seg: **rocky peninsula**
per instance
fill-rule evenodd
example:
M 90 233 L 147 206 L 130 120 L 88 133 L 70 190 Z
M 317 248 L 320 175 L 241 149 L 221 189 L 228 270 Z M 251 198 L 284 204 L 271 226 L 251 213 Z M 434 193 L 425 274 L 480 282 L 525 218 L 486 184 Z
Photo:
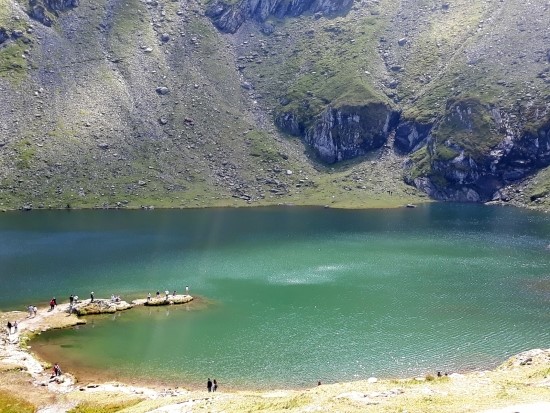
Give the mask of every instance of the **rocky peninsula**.
M 160 306 L 178 304 L 184 304 L 193 300 L 193 297 L 189 295 L 176 295 L 164 294 L 166 295 L 133 300 L 129 303 L 118 299 L 102 299 L 86 300 L 75 304 L 71 309 L 67 309 L 68 312 L 72 312 L 79 316 L 102 314 L 109 314 L 130 309 L 136 306 L 144 305 L 145 306 Z
M 463 374 L 454 373 L 441 377 L 433 374 L 407 379 L 381 380 L 373 377 L 363 381 L 344 383 L 320 384 L 309 389 L 293 390 L 284 389 L 267 391 L 223 391 L 215 393 L 181 388 L 140 387 L 117 382 L 103 383 L 91 383 L 81 382 L 69 372 L 52 378 L 50 364 L 33 356 L 28 341 L 34 334 L 51 329 L 68 327 L 86 323 L 86 319 L 69 310 L 69 304 L 63 304 L 50 310 L 41 307 L 33 318 L 22 312 L 0 313 L 0 320 L 5 327 L 8 321 L 18 321 L 18 329 L 10 334 L 3 328 L 0 337 L 0 408 L 8 405 L 20 412 L 50 413 L 55 412 L 108 411 L 172 413 L 202 410 L 213 412 L 270 411 L 308 412 L 319 411 L 374 412 L 465 412 L 506 413 L 510 412 L 539 413 L 550 411 L 550 349 L 534 349 L 514 356 L 492 371 L 476 371 Z M 186 303 L 192 300 L 191 296 L 165 296 L 126 303 L 100 299 L 75 304 L 75 311 L 80 314 L 110 313 L 131 308 L 136 305 L 153 305 Z

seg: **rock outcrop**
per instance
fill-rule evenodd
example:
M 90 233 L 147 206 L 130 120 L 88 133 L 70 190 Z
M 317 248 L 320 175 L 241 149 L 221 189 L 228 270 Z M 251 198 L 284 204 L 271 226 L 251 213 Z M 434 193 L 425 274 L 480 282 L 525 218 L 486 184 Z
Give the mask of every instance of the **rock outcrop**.
M 6 29 L 2 27 L 0 27 L 0 45 L 9 39 L 10 36 L 9 35 Z
M 501 189 L 511 183 L 525 177 L 539 169 L 550 165 L 550 119 L 547 114 L 538 114 L 543 120 L 535 127 L 516 129 L 517 122 L 511 122 L 511 116 L 497 109 L 485 107 L 477 102 L 455 102 L 451 101 L 448 108 L 447 115 L 434 130 L 434 134 L 429 139 L 423 156 L 412 157 L 413 161 L 408 164 L 409 171 L 406 175 L 407 181 L 436 199 L 464 202 L 484 202 L 502 199 Z M 493 142 L 491 147 L 478 147 L 480 134 L 485 144 Z
M 402 153 L 409 153 L 416 150 L 425 143 L 430 133 L 433 126 L 432 124 L 425 124 L 417 122 L 413 120 L 402 120 L 396 129 L 394 145 L 397 150 Z
M 372 150 L 379 148 L 385 144 L 390 130 L 394 128 L 400 115 L 383 103 L 372 103 L 364 106 L 345 106 L 338 108 L 328 107 L 321 115 L 312 127 L 307 130 L 304 140 L 315 152 L 321 160 L 329 164 L 361 156 Z
M 97 299 L 92 302 L 89 300 L 79 303 L 73 306 L 72 311 L 79 316 L 99 314 L 107 314 L 125 310 L 132 308 L 135 306 L 124 301 L 115 302 L 107 299 Z
M 266 21 L 268 17 L 273 16 L 278 18 L 282 18 L 286 16 L 297 16 L 306 12 L 317 13 L 324 15 L 331 15 L 346 12 L 351 6 L 354 0 L 293 0 L 289 1 L 277 0 L 242 0 L 235 3 L 227 2 L 223 0 L 216 0 L 207 9 L 206 14 L 213 22 L 218 29 L 224 32 L 231 33 L 235 33 L 238 29 L 247 19 L 251 19 L 261 22 Z
M 189 295 L 169 295 L 165 296 L 157 297 L 152 297 L 149 299 L 143 299 L 133 300 L 132 304 L 136 305 L 155 306 L 160 306 L 176 304 L 184 304 L 189 302 L 193 300 L 193 297 Z
M 29 9 L 28 13 L 30 17 L 46 26 L 50 27 L 53 22 L 52 17 L 58 13 L 78 6 L 79 4 L 79 0 L 29 0 Z

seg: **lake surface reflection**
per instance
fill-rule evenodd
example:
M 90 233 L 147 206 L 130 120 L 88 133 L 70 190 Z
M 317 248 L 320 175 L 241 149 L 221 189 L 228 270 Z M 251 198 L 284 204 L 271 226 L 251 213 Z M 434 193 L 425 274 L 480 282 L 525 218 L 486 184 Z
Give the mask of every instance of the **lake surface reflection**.
M 114 316 L 90 318 L 91 324 L 75 329 L 48 332 L 32 343 L 35 350 L 52 361 L 62 361 L 65 370 L 103 378 L 113 377 L 202 387 L 206 377 L 215 377 L 223 386 L 256 388 L 312 386 L 319 380 L 325 383 L 374 377 L 393 377 L 491 367 L 513 354 L 534 347 L 550 347 L 550 218 L 546 215 L 518 209 L 472 205 L 434 204 L 413 209 L 352 211 L 315 208 L 283 208 L 141 211 L 41 211 L 0 214 L 0 301 L 4 309 L 19 308 L 55 297 L 66 303 L 71 293 L 87 298 L 92 290 L 98 298 L 120 293 L 123 299 L 165 290 L 183 292 L 186 285 L 199 300 L 189 306 L 131 310 Z

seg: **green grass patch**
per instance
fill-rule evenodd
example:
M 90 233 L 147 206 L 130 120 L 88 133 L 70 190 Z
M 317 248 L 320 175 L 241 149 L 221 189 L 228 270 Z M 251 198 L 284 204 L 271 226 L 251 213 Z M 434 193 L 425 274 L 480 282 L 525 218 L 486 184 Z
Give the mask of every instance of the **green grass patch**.
M 140 2 L 135 0 L 126 0 L 119 3 L 119 7 L 114 14 L 115 18 L 113 22 L 112 38 L 119 42 L 120 47 L 125 45 L 127 47 L 133 45 L 134 40 L 132 35 L 139 30 L 143 30 L 143 22 L 141 22 L 142 14 L 138 11 L 142 5 Z
M 27 169 L 31 167 L 31 164 L 34 158 L 36 153 L 36 149 L 28 139 L 24 139 L 17 143 L 15 148 L 18 155 L 18 160 L 17 158 L 16 164 L 19 169 Z
M 23 399 L 14 396 L 10 393 L 4 390 L 0 390 L 0 413 L 33 413 L 37 411 L 37 407 Z
M 367 73 L 378 72 L 379 58 L 377 53 L 378 37 L 383 27 L 384 18 L 380 16 L 363 16 L 350 25 L 347 16 L 331 19 L 314 20 L 311 16 L 303 16 L 298 18 L 277 22 L 276 33 L 261 39 L 263 46 L 250 50 L 246 56 L 244 72 L 257 84 L 264 94 L 267 103 L 274 108 L 274 114 L 276 118 L 285 113 L 293 113 L 298 122 L 306 128 L 312 125 L 319 114 L 329 106 L 338 108 L 344 106 L 360 106 L 375 102 L 389 103 L 389 99 L 374 86 L 372 76 Z M 249 59 L 253 52 L 257 52 L 258 58 Z
M 411 168 L 410 175 L 411 179 L 416 179 L 416 178 L 428 175 L 431 169 L 431 159 L 430 155 L 426 146 L 425 146 L 413 153 L 410 157 L 413 163 L 413 167 Z
M 28 62 L 23 56 L 25 50 L 31 46 L 25 44 L 20 38 L 17 41 L 11 42 L 0 48 L 0 77 L 6 78 L 18 83 L 22 82 L 23 80 L 27 78 L 28 70 Z
M 137 400 L 123 401 L 110 403 L 106 404 L 102 404 L 85 402 L 79 404 L 79 405 L 68 411 L 68 413 L 115 413 L 134 406 L 142 401 L 139 399 L 135 399 Z
M 432 135 L 439 142 L 449 142 L 449 144 L 455 144 L 464 149 L 465 154 L 478 161 L 503 139 L 503 136 L 499 133 L 488 109 L 477 99 L 469 98 L 467 99 L 454 99 L 450 100 L 447 106 L 446 114 L 441 122 L 435 129 Z M 447 160 L 450 155 L 445 149 L 441 154 L 443 156 L 442 160 Z
M 250 147 L 250 155 L 257 157 L 266 162 L 275 162 L 282 159 L 278 152 L 274 147 L 272 138 L 268 134 L 264 132 L 256 131 L 250 131 L 246 136 L 245 140 L 249 143 Z

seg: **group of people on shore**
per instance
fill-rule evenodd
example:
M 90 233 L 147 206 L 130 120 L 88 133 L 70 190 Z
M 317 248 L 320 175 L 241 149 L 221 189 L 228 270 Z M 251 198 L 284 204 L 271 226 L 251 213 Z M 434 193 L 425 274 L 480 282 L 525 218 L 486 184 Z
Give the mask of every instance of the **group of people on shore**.
M 208 392 L 216 392 L 218 388 L 218 384 L 216 379 L 213 380 L 213 381 L 209 378 L 208 377 L 207 384 L 207 388 Z
M 169 298 L 170 294 L 169 290 L 165 290 L 164 293 L 164 298 L 167 299 Z M 156 298 L 159 299 L 161 298 L 161 294 L 160 290 L 157 290 L 156 293 Z M 189 286 L 186 286 L 185 289 L 185 295 L 189 295 Z M 152 297 L 151 293 L 148 293 L 147 296 L 147 301 L 149 301 L 153 298 Z M 172 297 L 176 297 L 177 293 L 176 290 L 173 290 Z
M 27 307 L 28 315 L 29 313 L 28 318 L 32 318 L 36 316 L 38 311 L 38 309 L 37 307 L 33 305 L 30 305 Z

